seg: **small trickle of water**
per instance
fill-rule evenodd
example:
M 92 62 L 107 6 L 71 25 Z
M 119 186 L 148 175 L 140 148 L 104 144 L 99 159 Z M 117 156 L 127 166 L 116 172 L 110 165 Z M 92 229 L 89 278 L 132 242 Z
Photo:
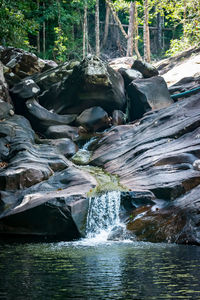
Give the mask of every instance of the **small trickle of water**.
M 88 215 L 87 220 L 87 238 L 97 238 L 101 240 L 107 240 L 107 238 L 113 227 L 120 225 L 119 213 L 120 207 L 120 192 L 118 191 L 111 191 L 113 192 L 108 192 L 100 196 L 96 197 L 91 197 L 90 199 Z

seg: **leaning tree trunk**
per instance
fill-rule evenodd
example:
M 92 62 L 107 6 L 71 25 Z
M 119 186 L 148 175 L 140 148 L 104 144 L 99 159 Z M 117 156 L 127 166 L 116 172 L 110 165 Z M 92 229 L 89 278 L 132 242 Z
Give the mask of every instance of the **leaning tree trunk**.
M 148 0 L 145 0 L 144 3 L 144 20 L 143 33 L 144 49 L 144 59 L 146 62 L 150 62 L 150 41 L 149 28 L 148 24 L 149 20 L 149 9 Z
M 95 27 L 96 43 L 96 55 L 99 56 L 100 54 L 100 41 L 99 26 L 99 0 L 96 0 L 96 4 L 95 19 Z
M 113 16 L 119 27 L 122 33 L 127 40 L 128 38 L 128 36 L 121 23 L 118 16 L 117 15 L 117 14 L 114 9 L 110 0 L 105 0 L 108 6 L 109 6 Z
M 106 12 L 105 23 L 104 32 L 104 36 L 102 44 L 102 46 L 103 48 L 106 44 L 108 36 L 109 28 L 110 11 L 110 8 L 106 2 Z
M 85 2 L 84 11 L 84 15 L 83 30 L 83 57 L 84 59 L 87 54 L 87 1 Z
M 134 4 L 131 0 L 129 15 L 129 21 L 128 32 L 127 47 L 127 51 L 126 55 L 127 57 L 129 56 L 133 56 L 133 37 L 134 25 L 133 27 L 134 19 Z
M 134 50 L 138 60 L 142 60 L 142 58 L 139 52 L 138 47 L 138 41 L 139 37 L 138 28 L 138 17 L 137 4 L 135 0 L 134 2 L 134 16 L 133 20 L 134 34 Z

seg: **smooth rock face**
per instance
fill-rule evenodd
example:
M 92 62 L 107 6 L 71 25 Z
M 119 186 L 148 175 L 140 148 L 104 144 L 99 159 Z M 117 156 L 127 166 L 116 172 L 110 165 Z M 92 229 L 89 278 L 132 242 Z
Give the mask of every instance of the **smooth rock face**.
M 124 92 L 124 84 L 123 79 L 120 74 L 112 69 L 104 63 L 98 58 L 93 56 L 89 56 L 84 60 L 83 60 L 79 66 L 74 67 L 73 72 L 66 81 L 61 92 L 59 96 L 59 103 L 55 103 L 53 108 L 57 113 L 66 114 L 71 113 L 80 114 L 84 110 L 91 107 L 96 106 L 101 106 L 106 112 L 111 113 L 115 109 L 119 109 L 123 110 L 125 108 L 126 100 Z
M 139 60 L 135 60 L 131 68 L 132 69 L 134 69 L 142 73 L 143 77 L 146 78 L 151 78 L 149 77 L 157 76 L 159 73 L 157 69 L 155 67 L 150 64 Z
M 50 126 L 45 133 L 45 136 L 48 138 L 52 139 L 69 138 L 73 140 L 73 141 L 78 139 L 79 137 L 79 129 L 76 127 L 71 126 L 67 125 L 56 125 L 54 126 Z
M 59 115 L 55 113 L 49 111 L 40 105 L 36 100 L 32 99 L 26 102 L 27 113 L 26 115 L 29 120 L 30 121 L 33 128 L 35 130 L 38 132 L 43 133 L 47 130 L 49 126 L 58 125 L 65 125 L 70 124 L 74 122 L 76 118 L 76 115 Z
M 48 141 L 47 143 L 56 147 L 59 151 L 62 154 L 66 157 L 70 157 L 74 155 L 78 150 L 78 147 L 71 139 L 67 138 L 63 138 L 59 139 L 49 140 Z
M 77 120 L 78 124 L 84 127 L 89 131 L 93 131 L 92 132 L 105 129 L 109 127 L 110 125 L 110 120 L 106 111 L 104 111 L 101 107 L 97 106 L 98 107 L 92 107 L 83 111 L 77 118 Z
M 173 101 L 170 97 L 169 90 L 168 92 L 167 86 L 163 78 L 159 76 L 146 79 L 139 79 L 134 81 L 128 86 L 127 90 L 129 98 L 129 102 L 128 115 L 130 121 L 132 121 L 141 118 L 143 114 L 151 110 L 155 110 L 163 108 L 172 105 Z
M 125 86 L 126 87 L 134 80 L 138 79 L 142 79 L 143 77 L 142 73 L 136 70 L 132 69 L 128 69 L 120 68 L 118 71 L 122 76 L 124 80 Z
M 165 231 L 165 236 L 162 241 L 175 241 L 178 235 L 182 236 L 178 241 L 185 244 L 189 240 L 193 243 L 200 243 L 199 239 L 200 229 L 197 216 L 200 210 L 200 204 L 199 200 L 195 199 L 195 190 L 199 188 L 200 182 L 200 175 L 197 162 L 200 156 L 200 108 L 199 94 L 183 100 L 159 111 L 153 111 L 147 115 L 137 123 L 132 125 L 118 126 L 103 135 L 103 138 L 94 145 L 94 153 L 91 159 L 91 164 L 101 166 L 110 173 L 119 175 L 121 183 L 130 189 L 141 191 L 151 191 L 158 198 L 166 201 L 166 206 L 170 201 L 175 200 L 170 210 L 163 209 L 163 217 L 159 215 L 160 209 L 153 214 L 147 207 L 144 212 L 141 207 L 134 216 L 146 212 L 146 221 L 150 215 L 155 214 L 155 221 L 158 225 L 157 230 L 162 227 L 163 221 L 167 215 L 172 219 L 173 238 L 170 240 L 170 232 Z M 147 235 L 144 239 L 151 241 L 160 241 L 152 232 L 151 238 Z M 140 226 L 142 234 L 144 227 L 148 230 L 150 222 Z M 186 201 L 182 223 L 182 200 Z M 131 227 L 135 235 L 136 233 L 136 227 Z M 184 236 L 182 233 L 183 228 L 187 228 L 184 232 Z M 143 241 L 144 234 L 139 237 Z M 141 223 L 139 217 L 137 224 Z M 176 214 L 172 213 L 175 208 Z M 157 217 L 160 221 L 156 222 Z

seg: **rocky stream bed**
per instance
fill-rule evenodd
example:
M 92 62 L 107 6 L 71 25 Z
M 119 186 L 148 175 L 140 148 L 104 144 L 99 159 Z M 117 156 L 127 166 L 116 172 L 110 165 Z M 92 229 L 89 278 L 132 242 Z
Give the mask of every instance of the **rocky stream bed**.
M 129 236 L 136 240 L 155 242 L 168 242 L 188 244 L 200 244 L 200 91 L 174 102 L 169 93 L 183 91 L 184 80 L 169 88 L 157 69 L 140 61 L 134 61 L 130 68 L 121 68 L 117 71 L 95 56 L 90 55 L 81 62 L 72 61 L 57 65 L 53 62 L 41 60 L 31 53 L 11 48 L 0 48 L 0 234 L 2 238 L 13 236 L 57 240 L 73 240 L 84 236 L 89 202 L 89 198 L 118 189 L 121 193 L 120 215 L 125 224 Z M 188 88 L 196 82 L 199 78 L 184 81 Z

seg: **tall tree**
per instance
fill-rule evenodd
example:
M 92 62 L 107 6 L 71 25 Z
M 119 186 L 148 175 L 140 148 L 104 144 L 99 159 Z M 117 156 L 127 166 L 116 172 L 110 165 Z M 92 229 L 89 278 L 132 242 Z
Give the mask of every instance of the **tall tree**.
M 83 57 L 84 59 L 87 53 L 88 43 L 88 35 L 87 20 L 87 0 L 85 0 L 84 7 L 84 13 L 83 28 Z
M 105 3 L 106 5 L 106 12 L 105 21 L 104 32 L 104 36 L 102 44 L 102 46 L 103 48 L 106 44 L 108 36 L 109 28 L 110 12 L 110 8 L 107 3 Z
M 130 6 L 129 21 L 128 32 L 127 47 L 127 51 L 126 56 L 133 56 L 133 42 L 134 26 L 134 5 L 133 1 L 131 1 Z
M 96 55 L 99 56 L 100 54 L 100 39 L 99 24 L 99 0 L 96 0 L 95 18 L 95 27 L 96 43 Z
M 149 5 L 148 0 L 144 0 L 144 18 L 143 33 L 144 49 L 144 59 L 146 62 L 150 62 L 150 41 L 149 24 Z

